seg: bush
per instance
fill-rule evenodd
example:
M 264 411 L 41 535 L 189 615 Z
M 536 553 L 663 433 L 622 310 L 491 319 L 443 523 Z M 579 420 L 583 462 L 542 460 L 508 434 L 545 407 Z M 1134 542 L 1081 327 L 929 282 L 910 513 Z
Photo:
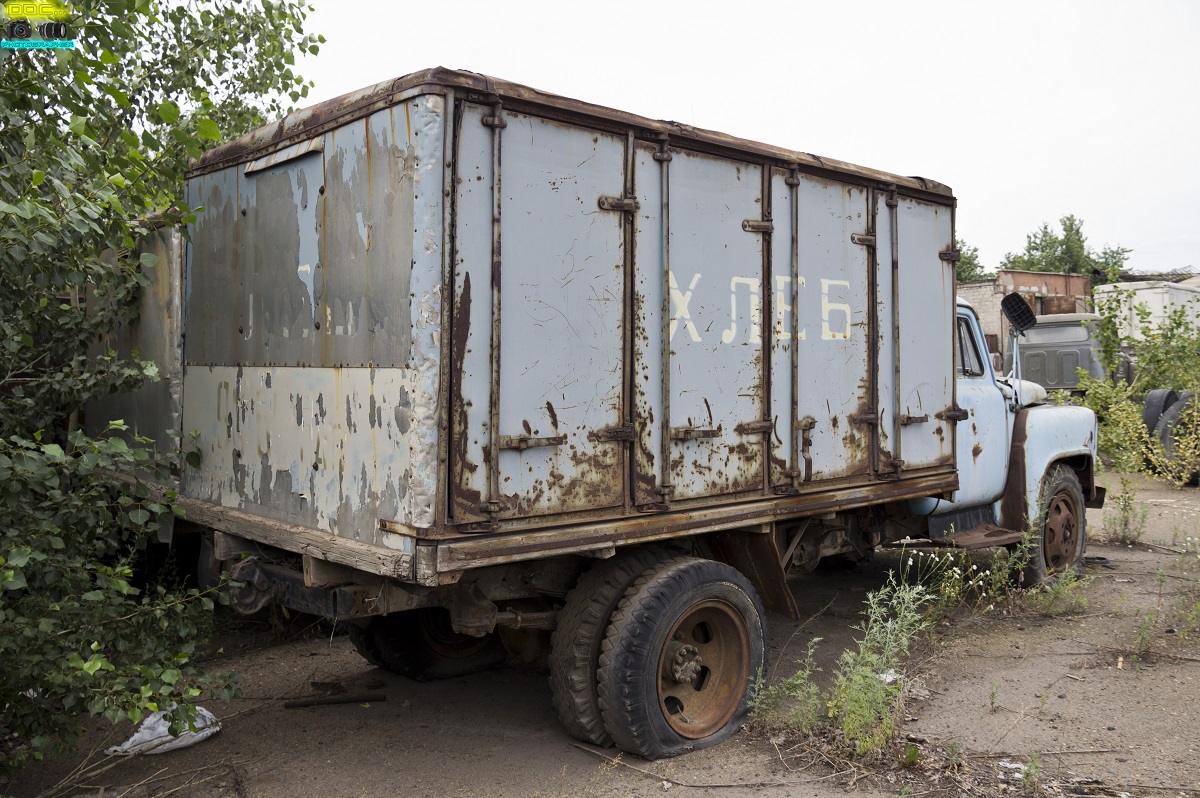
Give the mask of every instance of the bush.
M 153 500 L 145 486 L 113 480 L 149 463 L 145 448 L 131 447 L 124 438 L 108 435 L 93 440 L 75 432 L 70 453 L 57 444 L 14 436 L 0 443 L 0 613 L 5 631 L 0 641 L 0 733 L 2 761 L 7 768 L 70 742 L 80 731 L 83 716 L 102 716 L 113 722 L 126 718 L 137 723 L 144 714 L 174 706 L 176 727 L 189 721 L 191 705 L 204 685 L 192 661 L 196 643 L 209 630 L 212 598 L 164 584 L 135 585 L 135 567 L 149 535 L 173 514 L 171 505 Z M 110 431 L 124 431 L 118 423 Z

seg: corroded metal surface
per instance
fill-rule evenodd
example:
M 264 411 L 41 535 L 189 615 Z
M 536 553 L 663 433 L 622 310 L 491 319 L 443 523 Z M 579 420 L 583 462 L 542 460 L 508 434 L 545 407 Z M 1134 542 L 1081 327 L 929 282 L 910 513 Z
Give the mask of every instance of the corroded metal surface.
M 201 464 L 183 475 L 188 498 L 378 546 L 414 546 L 416 581 L 431 585 L 468 567 L 662 537 L 696 534 L 946 491 L 955 485 L 953 425 L 941 412 L 954 408 L 952 263 L 938 256 L 953 247 L 953 199 L 946 188 L 571 101 L 466 73 L 430 71 L 341 98 L 212 151 L 188 180 L 188 200 L 205 208 L 194 228 L 187 263 L 184 431 L 197 430 Z
M 189 180 L 189 203 L 205 207 L 192 231 L 185 290 L 187 324 L 184 431 L 199 430 L 200 467 L 184 473 L 184 489 L 191 497 L 374 542 L 380 517 L 422 527 L 433 524 L 437 474 L 437 432 L 441 345 L 442 98 L 423 96 L 324 134 L 321 148 L 294 148 L 291 158 L 234 167 Z
M 123 419 L 134 433 L 152 438 L 158 451 L 167 455 L 178 451 L 179 440 L 167 433 L 180 429 L 182 406 L 182 295 L 181 288 L 184 242 L 180 229 L 159 226 L 138 242 L 137 255 L 148 253 L 157 257 L 156 265 L 145 269 L 152 280 L 138 295 L 137 324 L 112 330 L 92 347 L 92 356 L 101 356 L 111 349 L 126 358 L 136 352 L 139 357 L 156 362 L 160 380 L 146 382 L 132 392 L 105 396 L 89 403 L 85 414 L 87 434 L 99 435 L 110 420 Z

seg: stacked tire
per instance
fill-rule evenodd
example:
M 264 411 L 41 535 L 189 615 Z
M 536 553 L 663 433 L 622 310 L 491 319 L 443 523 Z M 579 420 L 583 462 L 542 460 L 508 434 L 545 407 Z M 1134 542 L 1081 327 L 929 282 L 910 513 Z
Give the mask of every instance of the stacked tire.
M 1193 391 L 1186 390 L 1178 393 L 1169 389 L 1154 390 L 1148 394 L 1143 406 L 1143 420 L 1151 434 L 1160 441 L 1167 457 L 1174 460 L 1177 446 L 1177 428 L 1183 415 L 1194 403 Z M 1200 480 L 1200 472 L 1192 474 L 1187 484 L 1196 485 Z

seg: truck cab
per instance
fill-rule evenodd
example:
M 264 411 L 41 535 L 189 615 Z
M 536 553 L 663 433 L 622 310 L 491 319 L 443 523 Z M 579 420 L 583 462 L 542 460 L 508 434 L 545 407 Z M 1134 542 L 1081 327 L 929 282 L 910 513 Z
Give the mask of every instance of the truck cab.
M 968 549 L 999 545 L 1016 546 L 1026 534 L 1032 537 L 1027 577 L 1033 584 L 1069 571 L 1081 572 L 1086 544 L 1085 507 L 1103 504 L 1104 489 L 1095 485 L 1093 470 L 1097 431 L 1095 415 L 1086 408 L 1049 404 L 1044 387 L 1027 380 L 997 376 L 989 359 L 977 313 L 968 302 L 958 299 L 955 326 L 955 358 L 957 403 L 962 412 L 955 437 L 960 486 L 951 499 L 923 499 L 910 503 L 915 511 L 928 517 L 930 538 Z

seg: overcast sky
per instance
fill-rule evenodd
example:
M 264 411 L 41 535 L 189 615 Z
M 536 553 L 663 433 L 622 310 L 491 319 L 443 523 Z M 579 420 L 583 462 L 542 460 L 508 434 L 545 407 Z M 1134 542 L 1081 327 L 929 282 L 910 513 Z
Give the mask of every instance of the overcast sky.
M 991 268 L 1008 252 L 1023 249 L 1026 234 L 1069 213 L 1081 217 L 1091 246 L 1118 245 L 1133 249 L 1129 265 L 1142 271 L 1200 267 L 1200 5 L 1196 0 L 1008 0 L 937 2 L 932 0 L 752 2 L 573 0 L 427 0 L 412 2 L 309 0 L 315 7 L 306 27 L 328 39 L 319 56 L 301 61 L 301 72 L 316 83 L 312 103 L 433 65 L 470 70 L 658 119 L 668 119 L 905 175 L 921 175 L 949 184 L 958 198 L 957 230 Z

